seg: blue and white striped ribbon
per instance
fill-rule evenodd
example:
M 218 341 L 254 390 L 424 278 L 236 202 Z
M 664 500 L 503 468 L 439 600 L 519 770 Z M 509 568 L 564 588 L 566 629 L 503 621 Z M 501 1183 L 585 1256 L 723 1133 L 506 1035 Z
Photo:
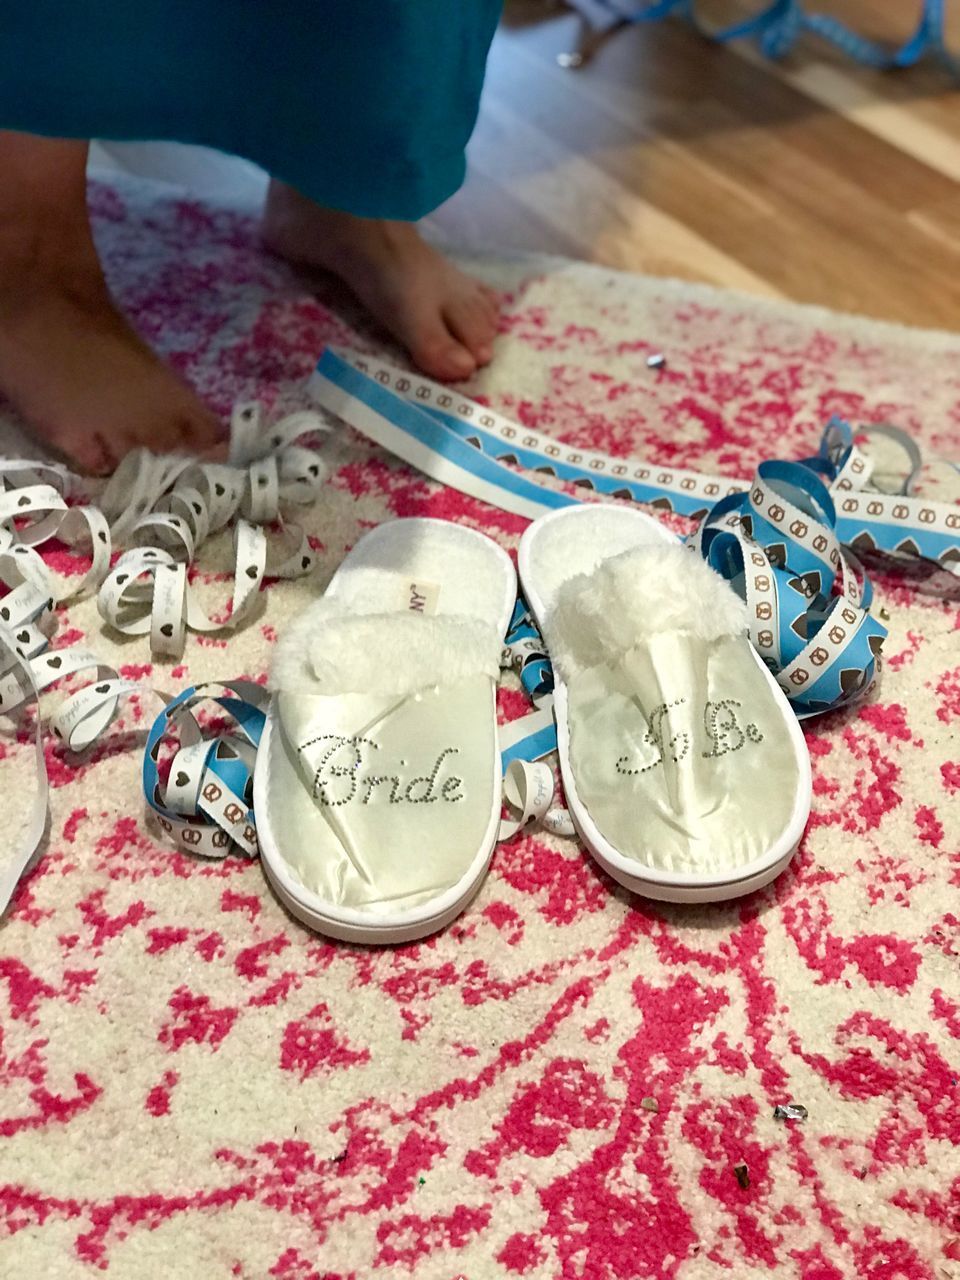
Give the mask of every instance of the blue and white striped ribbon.
M 549 479 L 558 479 L 609 496 L 643 502 L 684 515 L 703 517 L 720 497 L 740 491 L 744 485 L 727 477 L 706 476 L 696 472 L 639 463 L 634 459 L 619 459 L 565 445 L 519 425 L 439 384 L 398 369 L 372 357 L 328 349 L 322 355 L 308 387 L 322 408 L 345 420 L 382 447 L 438 481 L 499 508 L 532 519 L 551 510 L 577 504 L 577 498 L 535 482 L 512 468 L 521 467 Z
M 551 510 L 576 503 L 579 499 L 521 475 L 515 467 L 545 478 L 563 480 L 587 492 L 643 503 L 657 510 L 704 521 L 720 501 L 750 489 L 750 480 L 652 464 L 630 457 L 616 458 L 565 444 L 514 422 L 442 385 L 364 354 L 329 348 L 322 354 L 308 387 L 320 406 L 430 477 L 499 508 L 532 519 Z M 960 574 L 960 508 L 900 493 L 882 493 L 864 489 L 871 465 L 855 448 L 852 428 L 835 418 L 825 430 L 819 455 L 800 464 L 761 464 L 765 466 L 798 465 L 818 471 L 832 489 L 836 509 L 830 512 L 840 545 L 927 560 Z M 804 536 L 811 546 L 818 535 L 809 528 Z
M 659 466 L 633 458 L 615 458 L 570 446 L 519 425 L 449 389 L 365 355 L 326 350 L 309 384 L 315 399 L 326 409 L 432 478 L 496 506 L 530 518 L 579 500 L 548 485 L 554 479 L 606 497 L 631 500 L 700 521 L 690 544 L 740 587 L 755 615 L 750 638 L 777 676 L 799 716 L 818 714 L 863 696 L 873 682 L 885 629 L 870 613 L 871 588 L 848 548 L 932 563 L 960 574 L 960 508 L 910 495 L 912 472 L 896 494 L 867 489 L 872 463 L 857 449 L 851 427 L 838 420 L 830 421 L 817 456 L 800 462 L 762 462 L 753 482 Z M 544 478 L 539 484 L 515 468 Z M 919 455 L 908 441 L 911 459 Z
M 557 744 L 556 728 L 551 701 L 532 713 L 500 726 L 498 734 L 502 767 L 504 774 L 515 760 L 530 761 L 538 760 L 556 750 Z
M 608 10 L 623 22 L 654 22 L 669 16 L 686 18 L 706 37 L 720 44 L 753 36 L 765 55 L 774 59 L 786 56 L 803 33 L 810 32 L 830 42 L 853 60 L 863 65 L 883 69 L 913 66 L 928 55 L 943 62 L 956 74 L 960 73 L 960 66 L 946 44 L 944 0 L 923 0 L 917 29 L 899 48 L 888 47 L 862 36 L 841 20 L 823 13 L 808 13 L 801 0 L 772 0 L 756 14 L 720 27 L 708 24 L 703 18 L 698 0 L 655 0 L 651 3 L 632 3 L 628 0 L 591 0 L 592 4 Z
M 537 761 L 557 748 L 557 740 L 553 709 L 554 674 L 545 644 L 522 594 L 517 600 L 506 638 L 502 666 L 515 668 L 523 687 L 536 708 L 532 713 L 501 726 L 498 733 L 502 767 L 505 776 L 514 761 Z
M 237 851 L 254 858 L 259 852 L 252 803 L 252 781 L 255 756 L 265 725 L 267 694 L 260 686 L 241 680 L 207 683 L 189 687 L 170 700 L 150 728 L 144 752 L 142 774 L 143 794 L 165 832 L 185 850 L 217 859 Z M 232 729 L 207 732 L 194 713 L 199 704 L 210 701 L 235 722 Z M 176 738 L 177 746 L 164 781 L 159 768 L 162 747 L 166 738 Z
M 518 598 L 506 637 L 502 665 L 513 667 L 532 702 L 539 707 L 553 694 L 554 682 L 552 668 L 542 636 L 536 626 L 529 608 L 521 594 Z

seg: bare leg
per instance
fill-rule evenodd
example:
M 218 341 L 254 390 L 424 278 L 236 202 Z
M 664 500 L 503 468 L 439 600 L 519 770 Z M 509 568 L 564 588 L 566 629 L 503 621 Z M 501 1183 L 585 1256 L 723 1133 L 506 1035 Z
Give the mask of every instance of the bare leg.
M 272 250 L 294 262 L 329 270 L 341 277 L 381 323 L 406 346 L 416 364 L 427 373 L 444 381 L 467 377 L 492 358 L 492 344 L 497 331 L 497 303 L 494 291 L 463 273 L 422 240 L 414 224 L 361 218 L 319 206 L 286 184 L 273 180 L 268 193 L 263 228 L 265 242 Z
M 86 207 L 86 163 L 88 144 L 0 131 L 0 389 L 39 437 L 89 472 L 109 471 L 128 450 L 143 443 L 158 452 L 179 449 L 202 451 L 214 444 L 221 432 L 216 418 L 189 387 L 151 351 L 116 308 L 108 292 L 92 238 Z

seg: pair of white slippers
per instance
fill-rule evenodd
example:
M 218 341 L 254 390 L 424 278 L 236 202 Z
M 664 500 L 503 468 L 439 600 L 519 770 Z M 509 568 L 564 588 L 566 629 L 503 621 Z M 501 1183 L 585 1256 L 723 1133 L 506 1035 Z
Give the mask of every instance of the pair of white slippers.
M 494 701 L 502 646 L 515 601 L 516 577 L 510 558 L 487 537 L 449 522 L 411 518 L 382 525 L 359 541 L 339 567 L 324 596 L 306 610 L 279 643 L 272 672 L 273 698 L 256 770 L 254 803 L 263 865 L 279 896 L 293 914 L 323 934 L 355 942 L 396 943 L 427 935 L 453 921 L 481 885 L 497 838 L 501 809 L 501 766 Z M 676 902 L 706 902 L 741 896 L 770 882 L 786 866 L 803 833 L 811 798 L 810 765 L 802 735 L 787 700 L 747 640 L 745 607 L 731 587 L 654 520 L 630 508 L 594 505 L 565 508 L 533 522 L 520 542 L 519 568 L 523 591 L 547 642 L 556 673 L 555 705 L 561 773 L 570 815 L 585 846 L 616 881 L 647 897 Z

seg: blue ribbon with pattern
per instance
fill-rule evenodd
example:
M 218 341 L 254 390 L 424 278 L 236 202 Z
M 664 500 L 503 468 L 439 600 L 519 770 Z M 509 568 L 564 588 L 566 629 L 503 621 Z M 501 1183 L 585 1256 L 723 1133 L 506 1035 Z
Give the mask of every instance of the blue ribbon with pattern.
M 801 717 L 843 706 L 865 695 L 873 683 L 886 630 L 871 613 L 872 589 L 855 555 L 864 551 L 926 562 L 960 574 L 960 508 L 911 494 L 920 453 L 906 435 L 888 427 L 868 429 L 897 437 L 914 465 L 896 493 L 868 489 L 874 462 L 858 447 L 851 426 L 836 418 L 827 425 L 816 457 L 797 462 L 774 460 L 762 462 L 750 487 L 743 481 L 646 463 L 636 458 L 615 458 L 564 444 L 519 425 L 445 387 L 366 356 L 325 351 L 309 386 L 320 405 L 425 473 L 468 494 L 530 518 L 579 499 L 549 484 L 554 480 L 611 497 L 627 499 L 698 520 L 698 528 L 688 541 L 744 596 L 752 616 L 751 639 Z M 545 667 L 531 665 L 528 688 L 545 679 Z M 546 483 L 536 484 L 516 470 L 521 467 Z M 523 608 L 518 608 L 514 623 L 523 626 Z
M 754 37 L 765 56 L 776 59 L 786 56 L 806 31 L 830 42 L 853 60 L 863 65 L 883 69 L 913 66 L 928 54 L 941 60 L 957 75 L 960 67 L 946 45 L 944 0 L 924 0 L 917 29 L 900 48 L 890 48 L 862 36 L 845 23 L 829 15 L 808 13 L 801 0 L 773 0 L 756 14 L 720 28 L 709 27 L 701 18 L 696 0 L 662 0 L 638 6 L 622 3 L 618 0 L 594 0 L 625 22 L 653 22 L 672 15 L 688 19 L 705 37 L 719 43 L 726 43 L 739 38 Z
M 836 709 L 865 696 L 874 683 L 887 630 L 870 612 L 873 590 L 857 561 L 838 543 L 834 500 L 814 470 L 802 463 L 768 462 L 761 464 L 751 488 L 718 504 L 692 537 L 691 544 L 741 595 L 747 603 L 750 639 L 788 697 L 799 719 Z
M 253 766 L 265 723 L 266 693 L 261 687 L 245 681 L 211 682 L 189 687 L 170 700 L 151 726 L 145 748 L 142 772 L 143 793 L 163 829 L 186 851 L 220 859 L 235 850 L 254 858 L 259 851 L 252 805 Z M 211 734 L 204 731 L 193 710 L 204 701 L 212 702 L 233 720 L 233 728 Z M 158 764 L 164 739 L 177 735 L 180 747 L 173 756 L 165 782 L 161 778 Z M 224 690 L 226 696 L 213 694 L 212 689 Z
M 514 667 L 525 690 L 533 702 L 538 705 L 553 693 L 554 685 L 553 671 L 542 636 L 535 624 L 526 601 L 521 594 L 517 600 L 505 640 L 503 665 Z

